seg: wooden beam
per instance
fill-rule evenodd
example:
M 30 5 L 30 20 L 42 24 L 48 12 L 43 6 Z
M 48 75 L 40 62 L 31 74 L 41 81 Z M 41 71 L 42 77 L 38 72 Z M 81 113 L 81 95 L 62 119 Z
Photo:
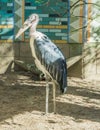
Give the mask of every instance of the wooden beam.
M 23 61 L 18 60 L 14 60 L 14 63 L 18 66 L 24 70 L 29 71 L 36 75 L 37 76 L 39 76 L 39 72 L 36 72 L 35 67 L 33 69 L 30 64 L 30 67 L 29 64 L 28 64 Z
M 80 56 L 75 56 L 67 59 L 67 70 L 69 68 L 80 60 L 82 59 L 82 55 L 78 55 Z

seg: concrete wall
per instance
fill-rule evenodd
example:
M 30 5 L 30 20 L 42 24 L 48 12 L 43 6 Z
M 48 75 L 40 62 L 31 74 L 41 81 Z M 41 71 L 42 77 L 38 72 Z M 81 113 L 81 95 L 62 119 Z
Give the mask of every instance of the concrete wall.
M 2 74 L 8 72 L 10 70 L 11 71 L 12 66 L 12 62 L 14 59 L 14 53 L 13 44 L 11 43 L 7 44 L 9 43 L 0 43 L 0 74 Z
M 17 43 L 4 43 L 0 44 L 0 74 L 7 72 L 9 70 L 10 72 L 11 66 L 13 69 L 13 64 L 11 64 L 14 59 L 25 61 L 25 62 L 31 64 L 29 63 L 34 63 L 34 61 L 32 57 L 30 48 L 29 43 L 15 42 Z M 66 58 L 66 59 L 73 56 L 78 55 L 82 53 L 82 44 L 57 44 L 57 46 L 61 49 L 63 53 Z M 80 69 L 77 70 L 81 71 L 82 70 L 80 66 Z
M 61 49 L 63 53 L 66 58 L 67 60 L 67 58 L 82 54 L 83 57 L 82 60 L 81 60 L 75 64 L 70 68 L 68 70 L 68 75 L 71 76 L 78 77 L 89 78 L 93 79 L 96 78 L 100 79 L 99 76 L 100 78 L 100 44 L 98 43 L 84 44 L 84 47 L 83 44 L 77 44 L 73 43 L 75 44 L 57 44 L 57 46 Z M 16 43 L 4 43 L 0 44 L 0 74 L 13 70 L 13 66 L 12 61 L 15 59 L 25 61 L 25 62 L 31 64 L 29 63 L 34 63 L 34 61 L 32 57 L 30 48 L 29 43 L 25 43 L 20 42 Z M 16 68 L 15 69 L 16 71 Z
M 31 59 L 32 58 L 31 53 L 31 52 L 30 48 L 29 43 L 21 43 L 23 42 L 19 43 L 20 42 L 12 44 L 14 45 L 14 48 L 15 58 L 22 59 L 24 60 L 25 58 L 26 61 Z M 56 44 L 61 50 L 66 58 L 67 58 L 81 54 L 82 54 L 82 44 L 74 44 L 76 43 L 72 44 L 62 44 L 58 43 L 60 44 Z
M 83 77 L 86 78 L 95 79 L 96 78 L 100 79 L 100 43 L 88 43 L 90 44 L 85 44 L 83 48 L 83 66 L 82 64 L 83 72 Z
M 100 79 L 99 77 L 100 73 L 100 45 L 99 43 L 95 43 L 83 44 L 85 45 L 81 44 L 77 44 L 73 43 L 74 44 L 57 44 L 57 46 L 61 49 L 63 53 L 66 58 L 66 59 L 74 56 L 81 55 L 81 53 L 83 57 L 82 60 L 81 60 L 68 69 L 68 75 L 70 76 L 86 78 L 90 78 L 92 79 L 96 78 Z M 33 59 L 31 55 L 30 47 L 28 43 L 17 43 L 15 44 L 14 45 L 15 59 L 19 59 L 24 61 L 28 63 L 33 63 Z
M 67 60 L 67 58 L 82 54 L 82 44 L 74 44 L 76 43 L 72 44 L 64 44 L 60 43 L 62 44 L 58 43 L 60 44 L 56 44 L 61 50 L 64 55 L 66 58 Z M 27 57 L 29 61 L 32 57 L 31 55 L 31 51 L 30 48 L 29 43 L 21 43 L 23 42 L 14 44 L 14 47 L 15 57 L 18 58 L 25 60 L 24 59 L 27 61 Z
M 30 48 L 29 43 L 17 43 L 15 44 L 14 45 L 15 59 L 18 59 L 26 62 L 27 63 L 34 63 L 34 61 L 32 57 Z M 80 44 L 75 44 L 75 43 L 73 44 L 57 44 L 57 45 L 61 50 L 66 58 L 66 59 L 74 56 L 81 55 L 82 53 L 82 46 L 84 45 Z M 76 64 L 75 65 L 74 69 L 73 66 L 68 70 L 68 74 L 69 76 L 82 77 L 82 61 L 80 61 Z

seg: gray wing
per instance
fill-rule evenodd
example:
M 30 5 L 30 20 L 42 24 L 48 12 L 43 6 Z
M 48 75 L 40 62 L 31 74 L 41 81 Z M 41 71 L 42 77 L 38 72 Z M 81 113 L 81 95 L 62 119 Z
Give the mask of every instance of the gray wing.
M 51 41 L 46 35 L 43 36 L 35 39 L 35 48 L 37 57 L 41 63 L 41 64 L 45 66 L 46 69 L 50 74 L 53 78 L 54 79 L 56 80 L 59 85 L 62 92 L 64 92 L 64 90 L 67 86 L 67 74 L 66 61 L 63 55 L 58 47 L 52 42 Z

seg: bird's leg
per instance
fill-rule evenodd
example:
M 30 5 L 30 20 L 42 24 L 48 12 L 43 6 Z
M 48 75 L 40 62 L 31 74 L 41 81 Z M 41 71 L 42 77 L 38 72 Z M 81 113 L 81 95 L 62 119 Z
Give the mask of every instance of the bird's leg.
M 54 109 L 54 113 L 56 113 L 56 86 L 54 80 L 53 83 L 53 101 Z

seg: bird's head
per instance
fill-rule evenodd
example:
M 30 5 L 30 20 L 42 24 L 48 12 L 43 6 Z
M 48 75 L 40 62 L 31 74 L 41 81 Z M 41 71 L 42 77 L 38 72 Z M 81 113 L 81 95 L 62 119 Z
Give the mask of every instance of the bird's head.
M 39 21 L 39 16 L 36 14 L 31 14 L 28 19 L 27 18 L 23 25 L 18 32 L 15 37 L 15 39 L 19 37 L 22 33 L 26 31 L 27 29 L 32 27 L 32 28 L 36 29 L 36 27 Z

